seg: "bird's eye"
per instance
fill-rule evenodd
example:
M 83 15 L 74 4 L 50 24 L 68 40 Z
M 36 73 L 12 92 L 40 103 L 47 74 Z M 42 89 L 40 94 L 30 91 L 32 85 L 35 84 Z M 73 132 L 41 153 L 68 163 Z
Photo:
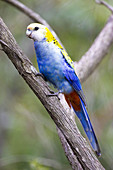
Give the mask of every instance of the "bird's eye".
M 40 27 L 35 27 L 34 29 L 36 32 L 39 28 Z

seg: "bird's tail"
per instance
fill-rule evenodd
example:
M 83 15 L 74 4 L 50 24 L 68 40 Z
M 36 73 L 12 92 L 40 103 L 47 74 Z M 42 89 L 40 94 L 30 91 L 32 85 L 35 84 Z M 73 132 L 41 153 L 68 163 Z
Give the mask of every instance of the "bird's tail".
M 64 94 L 66 100 L 69 106 L 72 107 L 80 121 L 89 140 L 92 147 L 98 156 L 101 156 L 101 154 L 98 142 L 94 131 L 90 120 L 88 114 L 84 103 L 77 93 L 76 92 L 76 91 L 71 92 L 73 93 L 68 94 Z

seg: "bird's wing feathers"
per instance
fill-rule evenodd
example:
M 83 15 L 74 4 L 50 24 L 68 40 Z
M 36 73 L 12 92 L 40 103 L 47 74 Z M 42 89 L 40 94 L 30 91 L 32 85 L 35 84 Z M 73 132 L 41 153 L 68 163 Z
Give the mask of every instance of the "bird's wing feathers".
M 86 102 L 84 94 L 81 86 L 80 81 L 77 76 L 74 69 L 74 65 L 73 62 L 66 52 L 65 50 L 61 50 L 61 52 L 66 62 L 66 66 L 64 72 L 65 77 L 73 87 L 78 94 L 80 96 L 86 106 Z

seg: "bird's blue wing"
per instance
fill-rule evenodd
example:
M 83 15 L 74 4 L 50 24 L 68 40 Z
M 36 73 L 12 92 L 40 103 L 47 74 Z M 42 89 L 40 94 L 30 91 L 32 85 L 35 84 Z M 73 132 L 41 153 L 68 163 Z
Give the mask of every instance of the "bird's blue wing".
M 67 61 L 65 57 L 64 58 L 65 62 L 64 60 L 65 65 L 64 74 L 65 77 L 75 90 L 76 91 L 83 101 L 86 106 L 86 102 L 84 94 L 82 88 L 80 81 L 75 72 L 74 67 L 71 61 L 71 65 L 70 62 Z
M 82 90 L 81 84 L 79 79 L 76 74 L 74 69 L 74 65 L 73 65 L 71 60 L 70 59 L 68 55 L 68 61 L 66 57 L 64 57 L 64 65 L 65 63 L 64 70 L 64 75 L 65 77 L 75 90 L 78 94 L 80 98 L 80 110 L 77 110 L 73 107 L 75 106 L 72 101 L 71 103 L 71 107 L 72 106 L 76 114 L 80 120 L 81 123 L 90 142 L 91 144 L 91 145 L 99 157 L 101 155 L 99 145 L 94 131 L 91 123 L 85 106 L 86 104 L 86 102 L 84 94 Z

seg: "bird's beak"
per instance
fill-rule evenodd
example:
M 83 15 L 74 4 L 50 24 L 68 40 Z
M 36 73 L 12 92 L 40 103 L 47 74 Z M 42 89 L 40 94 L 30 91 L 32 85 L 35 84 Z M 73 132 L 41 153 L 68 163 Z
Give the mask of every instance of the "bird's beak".
M 28 29 L 26 30 L 26 34 L 29 38 L 33 38 L 31 37 L 32 33 L 32 30 Z

